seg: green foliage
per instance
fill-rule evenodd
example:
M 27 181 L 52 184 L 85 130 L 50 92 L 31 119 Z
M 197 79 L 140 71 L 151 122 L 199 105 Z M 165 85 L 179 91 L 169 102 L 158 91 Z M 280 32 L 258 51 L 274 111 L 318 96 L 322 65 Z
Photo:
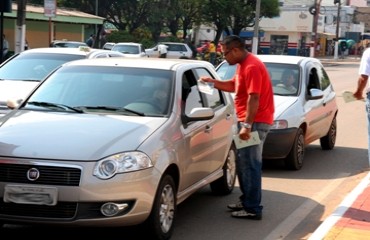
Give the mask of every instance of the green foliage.
M 123 42 L 132 42 L 141 43 L 146 48 L 152 47 L 155 43 L 155 42 L 151 40 L 150 33 L 150 32 L 144 29 L 140 28 L 133 32 L 134 33 L 130 33 L 127 31 L 114 31 L 107 35 L 107 41 L 110 42 L 116 42 L 114 43 Z

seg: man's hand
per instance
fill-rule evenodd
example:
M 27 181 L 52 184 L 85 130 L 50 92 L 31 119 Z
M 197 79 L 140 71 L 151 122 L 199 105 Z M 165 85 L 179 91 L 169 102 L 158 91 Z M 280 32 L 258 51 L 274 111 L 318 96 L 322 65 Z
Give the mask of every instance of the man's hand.
M 200 79 L 198 81 L 205 83 L 210 82 L 214 82 L 214 79 L 213 79 L 209 77 L 200 77 Z
M 251 130 L 250 128 L 246 128 L 242 127 L 239 132 L 239 138 L 243 140 L 249 140 L 251 136 Z
M 357 91 L 353 93 L 353 95 L 357 100 L 361 100 L 365 98 L 363 97 L 362 92 L 359 92 Z

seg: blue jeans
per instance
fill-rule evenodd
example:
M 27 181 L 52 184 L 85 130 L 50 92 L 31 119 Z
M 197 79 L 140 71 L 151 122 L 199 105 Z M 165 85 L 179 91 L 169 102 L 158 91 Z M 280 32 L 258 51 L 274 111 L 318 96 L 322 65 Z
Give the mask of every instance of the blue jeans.
M 238 156 L 236 160 L 236 167 L 240 189 L 242 193 L 240 197 L 240 201 L 242 202 L 244 209 L 250 212 L 260 214 L 258 213 L 262 213 L 261 197 L 262 193 L 262 157 L 263 145 L 267 135 L 271 127 L 271 125 L 263 123 L 253 123 L 251 131 L 258 131 L 261 142 L 260 144 L 239 149 L 238 152 Z M 239 127 L 240 130 L 240 124 Z
M 370 93 L 369 91 L 366 95 L 366 111 L 368 123 L 367 122 L 368 132 L 368 159 L 370 164 Z

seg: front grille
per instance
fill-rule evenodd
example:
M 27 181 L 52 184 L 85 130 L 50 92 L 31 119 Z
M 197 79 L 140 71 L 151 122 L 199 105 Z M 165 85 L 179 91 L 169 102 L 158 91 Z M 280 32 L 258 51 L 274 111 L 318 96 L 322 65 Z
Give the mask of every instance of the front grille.
M 81 175 L 81 169 L 68 167 L 50 166 L 33 165 L 13 164 L 0 164 L 0 182 L 25 183 L 54 185 L 71 186 L 79 186 Z M 40 173 L 40 177 L 34 181 L 30 181 L 27 177 L 27 171 L 32 168 L 37 168 Z
M 7 215 L 21 217 L 47 218 L 70 219 L 72 219 L 76 214 L 77 207 L 77 203 L 59 202 L 56 206 L 34 205 L 22 204 L 8 203 L 4 203 L 2 200 L 0 203 L 0 215 Z
M 10 203 L 6 203 L 0 200 L 0 218 L 18 219 L 22 219 L 31 218 L 35 221 L 48 219 L 51 221 L 68 221 L 82 219 L 86 219 L 107 218 L 99 211 L 104 202 L 86 202 L 82 203 L 72 202 L 59 202 L 54 206 L 38 205 L 22 204 Z M 128 213 L 132 208 L 135 204 L 135 200 L 129 200 L 120 203 L 126 203 L 130 206 L 128 208 L 118 215 L 124 215 Z

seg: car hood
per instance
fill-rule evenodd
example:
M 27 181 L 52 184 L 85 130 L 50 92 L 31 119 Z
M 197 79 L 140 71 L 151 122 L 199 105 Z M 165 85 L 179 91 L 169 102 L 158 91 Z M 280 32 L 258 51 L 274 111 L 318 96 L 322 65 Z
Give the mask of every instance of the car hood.
M 84 161 L 95 160 L 100 159 L 119 152 L 134 150 L 147 138 L 166 121 L 166 118 L 139 117 L 133 116 L 66 113 L 44 112 L 30 111 L 20 110 L 1 119 L 0 124 L 0 155 L 10 157 L 20 157 L 43 159 L 70 159 Z
M 275 109 L 274 118 L 275 120 L 279 118 L 285 111 L 287 109 L 296 102 L 298 98 L 297 97 L 287 96 L 282 96 L 274 95 L 274 103 Z
M 21 99 L 23 99 L 28 96 L 28 94 L 41 82 L 37 81 L 25 81 L 5 80 L 0 80 L 0 105 L 6 105 L 7 100 L 12 99 L 16 100 Z

